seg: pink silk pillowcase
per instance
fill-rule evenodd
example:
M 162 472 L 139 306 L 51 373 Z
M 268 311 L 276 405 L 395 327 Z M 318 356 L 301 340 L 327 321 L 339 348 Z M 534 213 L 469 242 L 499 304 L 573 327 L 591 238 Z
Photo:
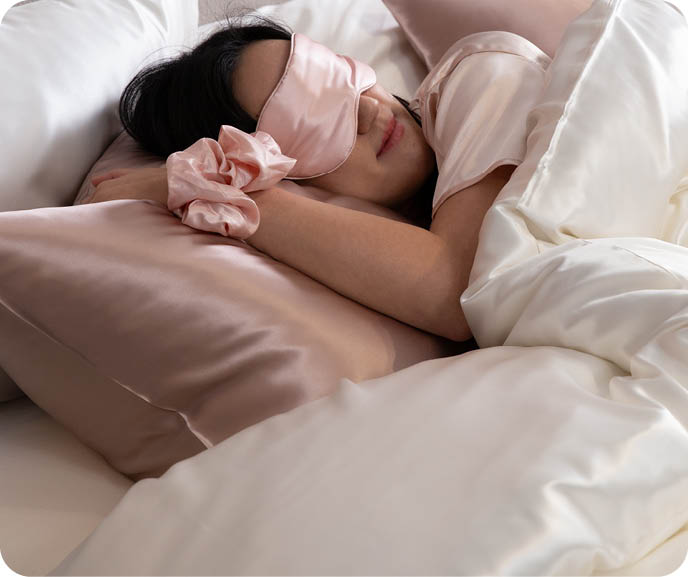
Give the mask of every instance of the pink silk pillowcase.
M 162 475 L 172 464 L 193 455 L 255 423 L 331 393 L 343 377 L 356 381 L 378 377 L 428 359 L 456 354 L 475 347 L 474 341 L 457 344 L 416 329 L 347 299 L 309 277 L 236 240 L 190 228 L 158 202 L 144 200 L 120 200 L 111 202 L 0 213 L 0 365 L 30 398 L 85 443 L 99 452 L 113 467 L 135 480 Z M 160 159 L 143 155 L 121 137 L 105 153 L 95 171 L 117 162 L 160 163 Z
M 25 395 L 16 385 L 4 371 L 0 367 L 0 402 L 10 401 Z
M 590 7 L 592 0 L 422 0 L 383 0 L 405 33 L 411 44 L 430 70 L 439 62 L 446 50 L 459 39 L 474 33 L 496 30 L 511 32 L 527 38 L 552 58 L 569 23 Z

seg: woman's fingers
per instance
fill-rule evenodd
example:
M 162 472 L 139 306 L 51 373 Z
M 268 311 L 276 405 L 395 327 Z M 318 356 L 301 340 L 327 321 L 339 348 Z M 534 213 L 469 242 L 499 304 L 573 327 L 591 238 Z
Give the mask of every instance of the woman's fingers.
M 124 199 L 148 199 L 167 204 L 167 175 L 166 170 L 164 166 L 158 167 L 115 169 L 94 175 L 91 179 L 95 189 L 87 203 L 93 203 Z

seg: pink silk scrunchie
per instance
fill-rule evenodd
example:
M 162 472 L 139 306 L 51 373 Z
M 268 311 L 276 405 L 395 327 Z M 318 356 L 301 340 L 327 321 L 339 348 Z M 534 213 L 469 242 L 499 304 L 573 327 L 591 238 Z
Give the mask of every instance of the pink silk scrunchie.
M 197 229 L 217 233 L 242 240 L 251 236 L 258 228 L 260 216 L 256 203 L 246 193 L 266 189 L 283 179 L 297 161 L 282 154 L 280 148 L 270 135 L 260 131 L 249 134 L 228 125 L 222 125 L 217 141 L 210 138 L 202 138 L 185 150 L 171 154 L 166 161 L 168 185 L 168 209 L 181 218 L 182 223 Z

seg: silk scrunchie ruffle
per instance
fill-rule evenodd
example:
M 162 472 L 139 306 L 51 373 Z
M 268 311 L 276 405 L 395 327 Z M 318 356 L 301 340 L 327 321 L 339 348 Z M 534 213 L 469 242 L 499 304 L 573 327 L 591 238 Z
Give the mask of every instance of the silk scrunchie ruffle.
M 182 223 L 197 229 L 217 233 L 242 240 L 251 236 L 258 228 L 260 217 L 257 205 L 246 193 L 265 189 L 273 186 L 287 175 L 297 161 L 282 154 L 279 146 L 269 134 L 260 131 L 250 134 L 228 125 L 222 125 L 217 141 L 210 138 L 202 138 L 185 150 L 171 154 L 166 161 L 168 185 L 168 209 L 181 218 Z

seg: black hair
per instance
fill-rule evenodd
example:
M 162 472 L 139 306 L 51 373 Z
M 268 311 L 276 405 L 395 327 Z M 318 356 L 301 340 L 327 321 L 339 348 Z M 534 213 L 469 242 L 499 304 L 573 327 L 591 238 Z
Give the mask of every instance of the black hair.
M 232 85 L 233 73 L 244 48 L 254 41 L 273 39 L 291 40 L 292 32 L 287 26 L 264 16 L 253 15 L 249 18 L 245 16 L 226 17 L 225 26 L 191 50 L 174 58 L 157 62 L 139 71 L 124 89 L 119 102 L 119 115 L 124 129 L 148 152 L 163 157 L 187 148 L 203 137 L 217 138 L 222 124 L 230 125 L 248 133 L 256 131 L 257 121 L 242 108 L 234 96 Z M 437 177 L 436 169 L 420 191 L 396 209 L 418 226 L 428 229 L 431 221 L 431 203 Z M 420 126 L 421 120 L 404 98 L 394 95 Z
M 264 17 L 257 15 L 233 25 L 228 17 L 226 25 L 192 50 L 174 58 L 155 63 L 138 72 L 125 88 L 119 101 L 119 115 L 124 129 L 149 152 L 164 157 L 187 148 L 202 137 L 217 138 L 222 124 L 228 124 L 248 133 L 255 132 L 257 122 L 237 102 L 232 91 L 232 75 L 243 49 L 252 42 L 260 40 L 277 39 L 290 40 L 292 33 L 286 26 Z

